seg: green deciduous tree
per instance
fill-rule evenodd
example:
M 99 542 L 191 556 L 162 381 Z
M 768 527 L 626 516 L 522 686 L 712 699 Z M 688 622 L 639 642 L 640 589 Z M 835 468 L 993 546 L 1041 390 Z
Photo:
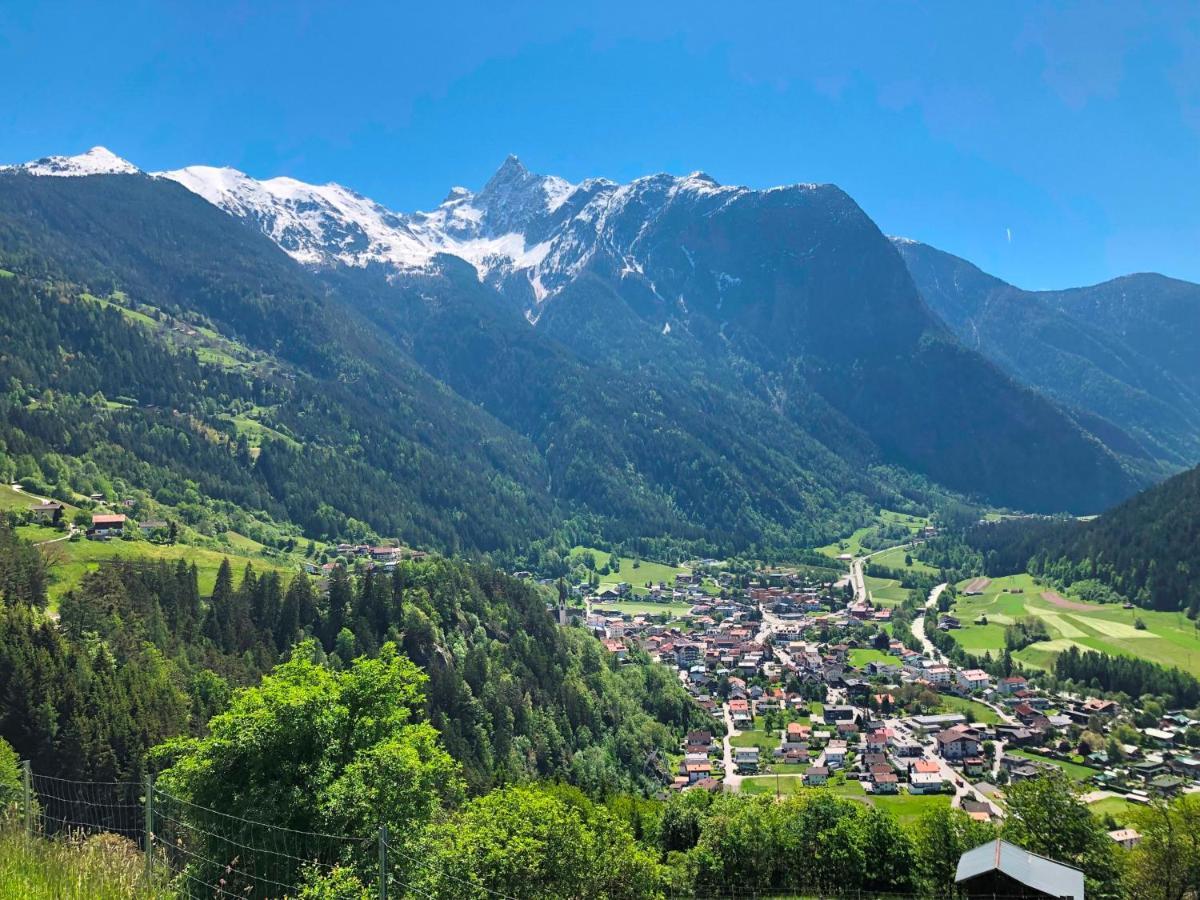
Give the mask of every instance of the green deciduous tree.
M 1003 831 L 1004 838 L 1033 852 L 1083 869 L 1087 880 L 1087 895 L 1095 898 L 1120 896 L 1120 870 L 1115 845 L 1108 837 L 1100 821 L 1081 800 L 1079 786 L 1059 769 L 1051 773 L 1015 783 L 1008 790 L 1008 814 Z
M 1168 802 L 1159 801 L 1133 815 L 1132 826 L 1141 833 L 1142 839 L 1130 855 L 1126 884 L 1128 895 L 1136 900 L 1177 900 L 1200 896 L 1200 795 L 1186 794 Z
M 443 804 L 458 802 L 463 792 L 458 767 L 442 747 L 436 731 L 421 719 L 426 677 L 389 643 L 376 659 L 357 659 L 345 671 L 335 672 L 312 661 L 315 646 L 303 644 L 256 687 L 237 692 L 226 711 L 212 719 L 207 737 L 172 740 L 155 752 L 159 763 L 169 763 L 158 782 L 168 794 L 196 805 L 288 829 L 372 837 L 384 823 L 399 836 L 416 834 Z M 207 857 L 221 860 L 222 847 L 211 847 Z M 235 824 L 226 823 L 224 842 L 228 839 Z M 298 881 L 299 872 L 288 872 L 288 881 Z
M 418 868 L 410 873 L 418 895 L 448 900 L 486 899 L 491 891 L 522 900 L 552 900 L 574 898 L 648 898 L 656 895 L 664 875 L 650 854 L 637 845 L 628 827 L 577 790 L 562 786 L 528 786 L 502 788 L 473 801 L 449 821 L 433 826 L 426 836 Z

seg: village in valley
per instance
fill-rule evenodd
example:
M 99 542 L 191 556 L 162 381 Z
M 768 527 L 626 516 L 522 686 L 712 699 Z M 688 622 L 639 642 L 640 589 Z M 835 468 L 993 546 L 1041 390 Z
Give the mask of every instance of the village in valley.
M 871 590 L 869 550 L 835 554 L 841 574 L 805 566 L 734 573 L 716 560 L 699 561 L 660 581 L 579 584 L 567 590 L 556 609 L 561 623 L 585 626 L 620 663 L 640 653 L 674 670 L 696 704 L 709 714 L 712 728 L 691 731 L 676 755 L 661 765 L 665 791 L 736 791 L 783 796 L 816 787 L 891 810 L 900 820 L 914 820 L 935 805 L 955 806 L 979 821 L 1001 822 L 1005 815 L 1005 786 L 1059 767 L 1079 785 L 1083 800 L 1109 823 L 1111 840 L 1130 848 L 1141 836 L 1125 824 L 1130 811 L 1155 799 L 1200 790 L 1200 752 L 1190 746 L 1200 724 L 1181 711 L 1169 711 L 1150 722 L 1145 711 L 1101 697 L 1059 693 L 1040 685 L 1040 673 L 1026 669 L 1006 675 L 955 665 L 929 638 L 957 630 L 962 625 L 939 598 L 948 586 L 942 583 L 899 602 L 896 590 Z M 887 551 L 889 559 L 906 559 L 928 532 Z M 1096 734 L 1105 736 L 1105 747 L 1092 747 Z

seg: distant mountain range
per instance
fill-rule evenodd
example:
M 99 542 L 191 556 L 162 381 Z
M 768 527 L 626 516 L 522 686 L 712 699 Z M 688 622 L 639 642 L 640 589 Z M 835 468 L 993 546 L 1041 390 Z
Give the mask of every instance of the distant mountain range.
M 1025 292 L 985 273 L 966 261 L 912 240 L 895 239 L 896 244 L 926 302 L 969 348 L 978 350 L 1019 381 L 1054 398 L 1135 467 L 1154 473 L 1171 471 L 1200 461 L 1200 286 L 1154 274 L 1131 275 L 1093 286 L 1061 291 Z
M 893 245 L 849 196 L 832 185 L 795 185 L 762 191 L 719 185 L 705 174 L 648 176 L 623 185 L 597 178 L 577 184 L 531 173 L 512 156 L 478 193 L 456 187 L 433 212 L 397 213 L 336 184 L 317 186 L 283 178 L 258 181 L 234 170 L 194 166 L 148 177 L 101 147 L 79 157 L 56 157 L 0 171 L 0 265 L 20 273 L 39 255 L 52 258 L 82 284 L 102 279 L 145 303 L 202 314 L 233 337 L 336 385 L 361 377 L 406 381 L 408 391 L 444 391 L 458 430 L 481 437 L 436 451 L 442 472 L 468 465 L 470 478 L 538 513 L 509 513 L 514 532 L 537 533 L 551 519 L 582 518 L 612 537 L 684 537 L 724 548 L 798 546 L 846 528 L 880 505 L 927 505 L 946 489 L 997 504 L 1035 511 L 1097 512 L 1188 460 L 1186 438 L 1148 418 L 1143 431 L 1038 381 L 968 335 L 915 271 L 914 251 Z M 395 438 L 428 448 L 440 426 L 388 407 L 378 409 Z M 438 490 L 453 492 L 453 475 L 408 491 L 421 517 L 437 518 Z M 355 440 L 353 456 L 386 479 L 392 462 Z M 498 440 L 514 450 L 507 463 L 468 461 Z M 474 535 L 462 543 L 485 548 L 497 538 Z

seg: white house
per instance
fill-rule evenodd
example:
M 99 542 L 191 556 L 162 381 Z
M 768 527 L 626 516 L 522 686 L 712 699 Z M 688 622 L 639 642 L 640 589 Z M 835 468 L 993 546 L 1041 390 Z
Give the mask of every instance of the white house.
M 958 671 L 958 684 L 961 689 L 970 692 L 978 690 L 985 690 L 989 687 L 990 679 L 987 673 L 979 669 L 969 669 Z

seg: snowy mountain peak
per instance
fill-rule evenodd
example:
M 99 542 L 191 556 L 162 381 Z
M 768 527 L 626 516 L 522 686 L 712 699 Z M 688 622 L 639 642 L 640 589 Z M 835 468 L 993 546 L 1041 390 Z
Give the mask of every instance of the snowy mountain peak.
M 297 261 L 310 266 L 381 266 L 394 278 L 432 271 L 437 254 L 452 254 L 473 265 L 481 280 L 523 306 L 529 321 L 537 323 L 545 304 L 589 267 L 620 272 L 622 278 L 639 281 L 651 296 L 662 299 L 649 272 L 652 254 L 664 252 L 648 236 L 652 223 L 671 220 L 671 211 L 681 207 L 686 215 L 709 215 L 759 193 L 744 187 L 723 186 L 701 170 L 682 177 L 663 173 L 643 177 L 624 184 L 597 177 L 576 184 L 530 171 L 516 156 L 510 154 L 477 193 L 463 187 L 452 187 L 441 204 L 429 211 L 395 212 L 338 184 L 313 185 L 283 176 L 259 181 L 233 169 L 195 166 L 159 175 L 178 182 L 220 208 L 258 228 Z M 723 291 L 732 291 L 740 277 L 725 271 L 716 275 Z M 805 186 L 789 186 L 761 193 L 807 191 Z M 684 247 L 683 266 L 692 265 Z
M 19 165 L 0 167 L 0 170 L 20 170 L 37 176 L 60 176 L 64 177 L 111 174 L 139 174 L 140 170 L 131 163 L 117 156 L 103 146 L 96 146 L 82 154 L 71 156 L 50 156 Z

